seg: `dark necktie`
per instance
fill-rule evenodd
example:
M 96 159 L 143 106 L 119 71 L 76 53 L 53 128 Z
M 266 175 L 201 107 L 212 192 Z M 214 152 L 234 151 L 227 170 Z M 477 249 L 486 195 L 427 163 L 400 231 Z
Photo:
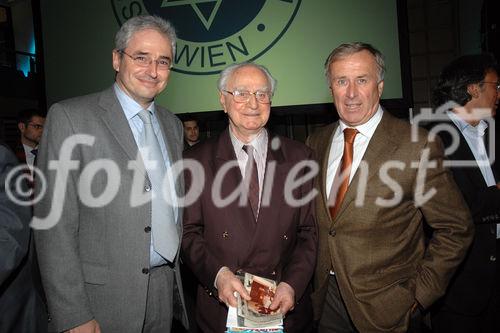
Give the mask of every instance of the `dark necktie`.
M 255 161 L 253 152 L 254 150 L 253 146 L 249 145 L 244 145 L 242 149 L 247 153 L 248 157 L 245 169 L 245 184 L 248 184 L 248 196 L 251 207 L 256 221 L 258 216 L 259 206 L 259 188 L 258 171 L 256 161 Z
M 350 175 L 350 170 L 352 165 L 353 155 L 353 145 L 355 137 L 358 132 L 355 128 L 345 128 L 343 134 L 344 132 L 344 150 L 341 163 L 340 170 L 337 174 L 338 178 L 334 180 L 332 187 L 332 192 L 334 191 L 337 186 L 334 186 L 340 182 L 335 198 L 335 202 L 334 206 L 329 207 L 330 214 L 332 219 L 334 219 L 339 210 L 343 200 L 348 188 Z M 336 193 L 330 193 L 330 196 L 335 194 Z
M 34 159 L 33 166 L 36 166 L 37 162 L 37 160 L 38 148 L 34 148 L 36 149 L 31 150 L 31 152 L 34 156 L 35 157 Z

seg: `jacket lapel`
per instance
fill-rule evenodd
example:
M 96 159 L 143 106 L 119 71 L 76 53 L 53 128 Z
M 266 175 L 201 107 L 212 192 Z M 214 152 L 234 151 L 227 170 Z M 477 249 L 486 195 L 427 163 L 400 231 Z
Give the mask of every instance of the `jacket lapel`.
M 254 222 L 250 204 L 247 208 L 252 218 L 248 220 L 253 222 L 253 231 L 248 254 L 243 262 L 243 266 L 250 266 L 255 254 L 253 250 L 257 249 L 261 239 L 266 237 L 270 230 L 276 230 L 280 229 L 274 224 L 280 221 L 279 216 L 281 209 L 290 209 L 282 207 L 285 205 L 283 192 L 283 188 L 290 166 L 286 163 L 281 146 L 281 141 L 279 146 L 275 149 L 271 148 L 273 140 L 279 140 L 279 137 L 268 132 L 268 141 L 265 172 L 262 191 L 261 202 L 258 219 Z
M 456 160 L 473 162 L 474 166 L 468 168 L 468 172 L 464 173 L 469 177 L 472 184 L 484 184 L 484 187 L 487 187 L 486 183 L 473 153 L 469 146 L 469 145 L 457 126 L 452 122 L 454 128 L 458 131 L 459 135 L 459 144 L 457 148 L 450 156 L 452 160 Z M 452 143 L 454 139 L 449 136 L 448 133 L 445 133 L 446 137 L 443 141 L 444 147 L 446 149 Z M 494 175 L 495 179 L 497 179 L 494 173 L 494 167 L 492 164 L 491 168 Z
M 318 141 L 322 142 L 326 142 L 329 144 L 322 145 L 318 151 L 318 156 L 322 156 L 322 160 L 318 161 L 321 166 L 321 171 L 318 176 L 319 178 L 320 195 L 321 195 L 323 203 L 323 207 L 329 207 L 328 200 L 330 189 L 327 190 L 325 185 L 327 182 L 327 177 L 328 163 L 332 142 L 334 134 L 338 127 L 340 123 L 336 122 L 329 126 L 331 130 L 324 130 L 324 136 Z M 327 213 L 329 217 L 330 215 L 329 210 Z
M 99 106 L 105 111 L 100 113 L 101 118 L 116 140 L 131 160 L 136 160 L 137 156 L 138 148 L 127 120 L 119 102 L 115 94 L 113 86 L 102 92 L 99 102 Z
M 273 140 L 280 140 L 277 136 L 272 135 L 269 132 L 269 137 L 267 150 L 266 163 L 261 200 L 261 204 L 257 221 L 257 227 L 266 229 L 269 227 L 261 224 L 268 223 L 264 221 L 276 221 L 280 208 L 284 202 L 283 199 L 283 187 L 285 183 L 285 179 L 287 175 L 288 167 L 286 166 L 281 146 L 276 149 L 272 149 L 272 144 Z
M 372 178 L 377 176 L 382 164 L 389 160 L 399 145 L 399 143 L 394 139 L 397 138 L 397 133 L 393 133 L 392 116 L 385 111 L 382 118 L 375 131 L 371 139 L 363 157 L 360 165 L 356 171 L 354 176 L 348 188 L 340 209 L 337 214 L 335 220 L 336 221 L 342 216 L 347 207 L 351 205 L 356 198 L 358 191 L 358 187 L 361 186 L 361 189 L 369 184 Z M 361 169 L 365 163 L 368 167 L 367 178 L 363 177 Z
M 241 173 L 230 137 L 229 128 L 226 128 L 226 130 L 222 132 L 218 139 L 215 154 L 214 176 L 219 174 L 220 170 L 228 163 L 235 163 L 225 174 L 222 180 L 221 189 L 221 197 L 226 198 L 241 184 L 243 179 Z M 237 218 L 234 222 L 240 226 L 245 234 L 252 235 L 255 230 L 255 223 L 252 210 L 249 204 L 242 206 L 239 205 L 239 198 L 233 201 L 229 206 L 234 214 L 236 214 Z
M 171 123 L 172 121 L 166 114 L 168 111 L 156 105 L 156 116 L 159 122 L 163 138 L 165 144 L 169 155 L 169 159 L 171 162 L 173 164 L 181 158 L 181 148 L 176 147 L 176 141 L 178 140 L 175 136 L 171 128 L 174 124 Z
M 182 141 L 175 137 L 175 134 L 171 127 L 175 126 L 167 113 L 168 111 L 156 105 L 156 116 L 159 122 L 164 141 L 167 151 L 169 160 L 172 165 L 181 159 L 182 149 Z M 175 181 L 175 190 L 179 198 L 183 196 L 183 177 L 178 177 L 177 181 Z

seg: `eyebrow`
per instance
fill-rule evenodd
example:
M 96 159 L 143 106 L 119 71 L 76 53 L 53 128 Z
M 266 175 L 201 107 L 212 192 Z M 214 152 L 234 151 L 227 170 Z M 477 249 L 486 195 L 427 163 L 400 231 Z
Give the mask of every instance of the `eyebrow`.
M 335 76 L 332 78 L 337 80 L 340 79 L 346 79 L 349 77 L 345 75 L 343 76 Z M 361 78 L 365 78 L 371 76 L 368 74 L 361 74 L 363 75 L 359 75 L 354 78 L 356 79 Z
M 152 55 L 148 52 L 138 51 L 136 52 L 134 52 L 133 55 L 142 56 L 147 56 Z M 167 56 L 163 55 L 162 55 L 157 59 L 166 59 L 171 60 L 171 58 Z
M 268 91 L 270 90 L 268 86 L 264 86 L 262 87 L 255 90 L 256 91 Z M 238 86 L 232 89 L 237 90 L 244 90 L 249 91 L 251 90 L 246 87 L 240 87 L 242 86 L 238 87 Z

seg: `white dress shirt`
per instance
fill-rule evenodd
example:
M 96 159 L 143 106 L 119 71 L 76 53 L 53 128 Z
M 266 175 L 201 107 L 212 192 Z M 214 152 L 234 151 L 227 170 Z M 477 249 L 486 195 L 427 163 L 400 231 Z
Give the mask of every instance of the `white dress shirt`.
M 37 147 L 34 148 L 27 145 L 23 144 L 26 160 L 26 164 L 27 164 L 32 174 L 33 174 L 34 160 L 35 162 L 36 155 L 31 152 L 35 149 L 37 149 Z
M 477 126 L 473 126 L 462 119 L 452 112 L 448 111 L 447 114 L 449 117 L 458 128 L 465 139 L 474 156 L 487 187 L 496 186 L 496 182 L 493 174 L 484 143 L 484 135 L 488 125 L 484 120 L 480 120 Z M 497 224 L 497 239 L 500 239 L 500 224 Z
M 351 182 L 368 146 L 369 142 L 382 118 L 383 114 L 383 109 L 379 106 L 377 111 L 375 113 L 366 123 L 353 127 L 357 129 L 359 133 L 356 135 L 353 147 L 353 160 L 351 168 L 351 172 L 349 178 L 349 183 Z M 331 188 L 341 162 L 344 149 L 344 136 L 343 132 L 345 128 L 349 127 L 340 119 L 339 124 L 333 136 L 329 154 L 325 187 L 327 196 L 329 196 Z

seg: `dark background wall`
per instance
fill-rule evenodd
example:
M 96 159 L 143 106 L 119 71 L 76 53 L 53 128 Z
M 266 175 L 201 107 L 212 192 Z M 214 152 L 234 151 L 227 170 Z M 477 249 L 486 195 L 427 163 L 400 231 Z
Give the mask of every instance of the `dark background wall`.
M 411 67 L 411 109 L 396 108 L 391 104 L 384 106 L 399 117 L 410 118 L 430 105 L 430 94 L 442 67 L 448 62 L 459 55 L 487 51 L 495 52 L 498 60 L 499 52 L 498 19 L 499 15 L 498 0 L 403 0 L 401 14 L 404 23 L 402 33 L 407 39 L 407 60 Z M 0 141 L 13 141 L 17 136 L 15 117 L 19 109 L 36 106 L 46 110 L 44 91 L 42 48 L 40 41 L 40 0 L 0 0 Z M 274 131 L 298 140 L 302 141 L 318 127 L 336 120 L 337 116 L 332 104 L 277 108 L 273 108 L 269 127 Z M 206 137 L 217 135 L 227 124 L 226 117 L 222 111 L 195 114 L 200 120 L 202 136 Z M 30 46 L 34 38 L 37 42 L 36 50 Z M 67 53 L 70 62 L 70 50 L 60 50 Z M 19 70 L 22 64 L 26 73 Z M 71 80 L 71 73 L 68 73 L 69 84 Z

